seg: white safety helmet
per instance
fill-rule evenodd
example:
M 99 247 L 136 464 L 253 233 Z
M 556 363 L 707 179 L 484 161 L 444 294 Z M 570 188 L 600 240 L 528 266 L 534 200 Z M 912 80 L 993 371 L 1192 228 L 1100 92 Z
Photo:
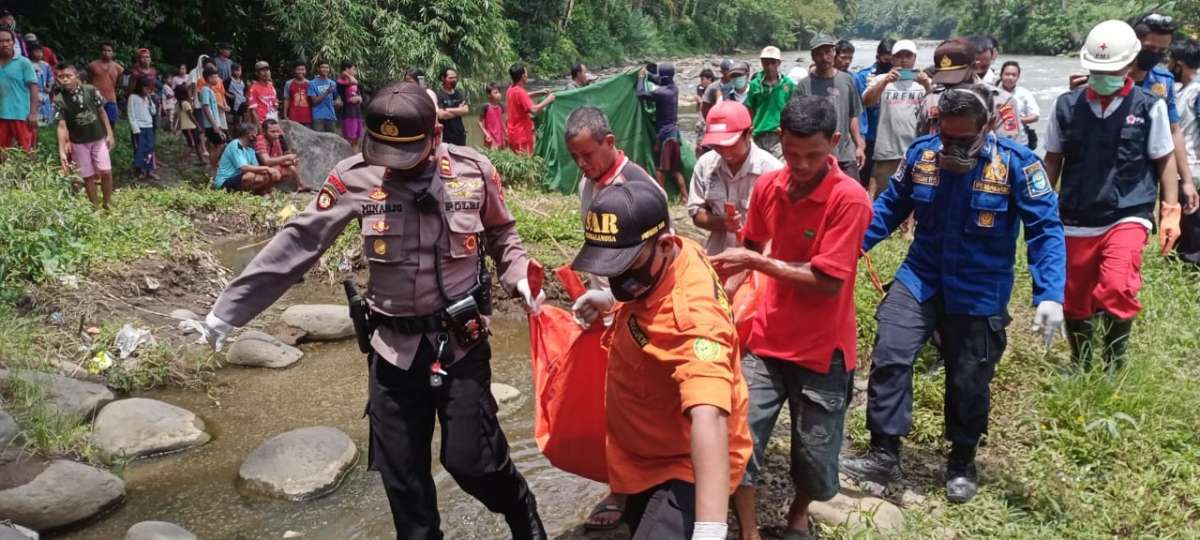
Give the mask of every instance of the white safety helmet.
M 1083 68 L 1090 71 L 1105 72 L 1114 72 L 1122 69 L 1134 61 L 1141 49 L 1141 43 L 1132 27 L 1123 21 L 1117 20 L 1107 20 L 1096 25 L 1089 33 L 1080 54 L 1080 62 Z

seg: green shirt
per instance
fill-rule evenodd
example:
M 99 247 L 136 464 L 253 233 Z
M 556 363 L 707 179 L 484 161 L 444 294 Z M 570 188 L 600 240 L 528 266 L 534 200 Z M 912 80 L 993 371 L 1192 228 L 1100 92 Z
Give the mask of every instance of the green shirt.
M 753 134 L 758 135 L 762 133 L 779 131 L 781 114 L 792 95 L 795 85 L 789 78 L 781 74 L 778 81 L 773 85 L 766 85 L 763 80 L 765 73 L 760 71 L 753 76 L 749 84 L 748 96 L 744 104 L 751 112 L 753 121 Z
M 55 110 L 55 121 L 65 120 L 69 135 L 69 139 L 72 143 L 81 144 L 91 143 L 106 138 L 107 132 L 99 116 L 106 114 L 103 110 L 104 101 L 95 87 L 87 84 L 82 84 L 76 92 L 70 92 L 64 88 L 54 98 Z

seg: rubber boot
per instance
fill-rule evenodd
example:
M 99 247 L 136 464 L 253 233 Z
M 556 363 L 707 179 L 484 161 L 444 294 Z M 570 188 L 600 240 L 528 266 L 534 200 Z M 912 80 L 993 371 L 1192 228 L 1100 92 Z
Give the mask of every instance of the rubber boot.
M 1103 358 L 1107 369 L 1111 374 L 1120 371 L 1123 367 L 1132 327 L 1133 319 L 1123 320 L 1106 313 L 1103 317 L 1103 323 L 1105 328 Z
M 1095 317 L 1082 320 L 1066 320 L 1065 325 L 1073 362 L 1085 371 L 1090 370 L 1093 357 L 1093 336 L 1095 328 Z
M 510 528 L 514 540 L 546 540 L 547 536 L 537 510 L 536 500 L 531 492 L 527 492 L 520 511 L 505 516 L 506 521 Z
M 946 496 L 949 501 L 955 503 L 964 503 L 969 501 L 977 494 L 978 479 L 975 461 L 976 446 L 969 445 L 953 444 L 947 464 L 946 481 Z
M 860 458 L 843 458 L 840 463 L 841 471 L 856 481 L 868 481 L 886 485 L 900 480 L 902 476 L 900 464 L 900 437 L 871 434 L 871 446 L 866 455 Z

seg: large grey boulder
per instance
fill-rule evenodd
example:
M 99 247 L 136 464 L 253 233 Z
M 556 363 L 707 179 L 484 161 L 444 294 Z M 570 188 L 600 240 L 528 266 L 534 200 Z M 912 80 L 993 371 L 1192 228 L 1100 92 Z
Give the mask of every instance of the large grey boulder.
M 334 491 L 357 460 L 357 448 L 349 436 L 336 428 L 319 426 L 297 429 L 270 438 L 249 454 L 239 469 L 239 479 L 243 488 L 255 493 L 292 500 L 304 500 L 318 497 Z
M 14 378 L 26 383 L 42 387 L 46 393 L 47 404 L 52 411 L 62 416 L 84 420 L 90 419 L 95 412 L 114 399 L 113 393 L 103 385 L 82 381 L 59 375 L 29 370 L 12 370 L 0 369 L 0 388 L 4 388 L 12 384 Z
M 0 449 L 16 443 L 20 434 L 20 430 L 12 416 L 3 410 L 0 410 Z
M 887 501 L 874 497 L 857 498 L 838 493 L 832 500 L 823 502 L 813 502 L 810 506 L 810 512 L 815 520 L 830 526 L 846 526 L 852 534 L 857 534 L 873 529 L 879 532 L 897 534 L 904 528 L 904 515 L 897 506 Z
M 339 162 L 353 155 L 354 151 L 342 137 L 336 134 L 313 131 L 300 124 L 287 120 L 280 120 L 290 152 L 297 154 L 299 165 L 299 189 L 316 190 L 321 188 L 329 174 Z
M 173 523 L 158 521 L 145 521 L 134 524 L 127 532 L 123 540 L 196 540 L 197 536 L 186 529 Z
M 46 464 L 37 475 L 27 482 L 0 491 L 0 516 L 38 531 L 43 531 L 60 528 L 82 522 L 118 506 L 125 498 L 125 482 L 109 472 L 68 460 L 56 460 Z
M 250 330 L 242 333 L 231 346 L 227 354 L 226 361 L 232 364 L 250 367 L 285 368 L 294 364 L 302 358 L 303 352 L 296 348 L 283 343 L 271 335 L 262 332 Z
M 284 324 L 297 332 L 296 341 L 324 341 L 344 339 L 354 335 L 353 323 L 349 315 L 349 308 L 344 305 L 317 304 L 313 305 L 294 305 L 287 308 L 282 314 L 280 319 Z
M 203 420 L 190 411 L 161 401 L 142 398 L 131 398 L 111 403 L 103 408 L 97 416 L 94 426 L 93 440 L 103 459 L 110 462 L 117 457 L 137 458 L 181 450 L 202 445 L 211 440 Z

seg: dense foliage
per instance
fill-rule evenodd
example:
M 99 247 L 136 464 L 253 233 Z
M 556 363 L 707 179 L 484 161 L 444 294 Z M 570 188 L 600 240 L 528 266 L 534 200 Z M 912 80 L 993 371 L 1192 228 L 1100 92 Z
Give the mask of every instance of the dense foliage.
M 986 34 L 996 36 L 1005 52 L 1033 54 L 1062 54 L 1077 51 L 1092 25 L 1107 19 L 1131 20 L 1140 14 L 1151 10 L 1171 14 L 1180 21 L 1185 33 L 1200 31 L 1200 2 L 1179 0 L 1154 3 L 1113 0 L 1086 1 L 1080 0 L 896 0 L 885 2 L 871 2 L 863 0 L 847 0 L 844 22 L 840 29 L 847 35 L 872 38 L 891 37 L 944 38 L 954 35 Z
M 278 76 L 287 76 L 287 66 L 298 59 L 339 61 L 350 59 L 358 63 L 362 77 L 370 84 L 400 77 L 407 66 L 421 68 L 431 76 L 444 66 L 456 66 L 468 79 L 507 81 L 507 67 L 520 58 L 533 66 L 533 77 L 561 77 L 577 62 L 601 65 L 662 55 L 760 46 L 770 43 L 792 48 L 816 31 L 831 31 L 842 15 L 834 0 L 260 0 L 112 0 L 101 3 L 81 3 L 70 0 L 15 0 L 19 30 L 35 32 L 65 60 L 93 60 L 100 42 L 113 41 L 119 61 L 128 62 L 138 47 L 149 47 L 162 67 L 194 64 L 199 53 L 212 53 L 217 41 L 232 42 L 236 59 L 248 64 L 261 58 L 273 62 Z

